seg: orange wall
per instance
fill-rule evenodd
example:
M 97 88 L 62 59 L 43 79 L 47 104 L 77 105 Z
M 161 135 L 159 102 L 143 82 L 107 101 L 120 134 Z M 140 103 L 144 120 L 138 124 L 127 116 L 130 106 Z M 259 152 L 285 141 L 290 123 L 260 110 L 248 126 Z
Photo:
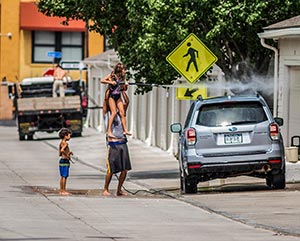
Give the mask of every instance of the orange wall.
M 19 17 L 20 2 L 32 2 L 32 0 L 1 0 L 0 13 L 0 32 L 5 33 L 12 32 L 12 38 L 10 39 L 6 37 L 0 37 L 0 82 L 3 77 L 6 76 L 8 81 L 14 82 L 19 81 L 26 77 L 32 77 L 41 76 L 46 69 L 52 67 L 52 64 L 31 64 L 31 57 L 32 48 L 31 43 L 31 31 L 25 30 L 20 30 Z M 90 32 L 88 38 L 88 56 L 86 52 L 84 57 L 89 57 L 103 52 L 104 38 L 98 34 Z M 79 71 L 71 71 L 70 75 L 75 79 L 79 79 Z M 83 72 L 83 78 L 86 78 L 86 74 Z
M 19 58 L 20 54 L 19 41 L 19 12 L 14 10 L 19 7 L 19 0 L 1 0 L 1 11 L 0 15 L 1 21 L 1 34 L 13 33 L 11 38 L 9 38 L 4 36 L 0 37 L 0 82 L 5 75 L 8 81 L 16 81 L 19 74 Z

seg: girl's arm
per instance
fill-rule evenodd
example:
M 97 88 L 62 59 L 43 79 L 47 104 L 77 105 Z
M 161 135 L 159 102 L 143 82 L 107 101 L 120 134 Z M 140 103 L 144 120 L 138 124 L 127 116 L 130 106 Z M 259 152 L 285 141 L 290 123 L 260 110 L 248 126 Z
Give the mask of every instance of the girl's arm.
M 116 85 L 116 81 L 114 81 L 111 77 L 111 75 L 108 75 L 102 79 L 101 82 L 103 84 L 109 84 Z

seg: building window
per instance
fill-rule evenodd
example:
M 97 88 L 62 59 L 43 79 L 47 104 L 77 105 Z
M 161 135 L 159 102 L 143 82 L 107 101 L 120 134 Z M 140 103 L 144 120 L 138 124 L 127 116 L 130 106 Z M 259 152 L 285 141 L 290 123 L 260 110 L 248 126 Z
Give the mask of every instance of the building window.
M 48 56 L 48 52 L 52 52 L 54 51 L 61 52 L 62 56 L 61 60 L 82 60 L 84 57 L 84 33 L 80 32 L 61 32 L 39 31 L 32 31 L 32 63 L 52 63 L 54 58 Z M 55 59 L 54 61 L 57 62 L 61 59 Z

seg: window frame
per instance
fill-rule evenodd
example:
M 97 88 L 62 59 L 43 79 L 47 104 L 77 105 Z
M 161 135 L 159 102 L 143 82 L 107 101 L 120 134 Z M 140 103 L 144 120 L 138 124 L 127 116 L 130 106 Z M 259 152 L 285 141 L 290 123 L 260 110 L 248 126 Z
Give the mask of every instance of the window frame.
M 59 31 L 44 31 L 40 30 L 42 31 L 32 31 L 32 39 L 31 44 L 32 48 L 31 55 L 31 63 L 36 64 L 49 64 L 54 62 L 58 64 L 61 59 L 62 58 L 57 58 L 51 59 L 49 56 L 49 61 L 36 61 L 34 55 L 35 57 L 35 53 L 36 47 L 54 47 L 54 51 L 61 52 L 63 47 L 64 48 L 80 48 L 81 50 L 81 59 L 79 60 L 83 60 L 84 56 L 84 43 L 85 39 L 84 32 L 75 32 L 76 33 L 80 33 L 81 37 L 81 44 L 62 44 L 63 39 L 62 37 L 64 32 Z M 35 42 L 35 38 L 36 32 L 53 32 L 54 34 L 54 44 L 36 44 Z M 70 32 L 73 33 L 75 33 L 74 32 Z

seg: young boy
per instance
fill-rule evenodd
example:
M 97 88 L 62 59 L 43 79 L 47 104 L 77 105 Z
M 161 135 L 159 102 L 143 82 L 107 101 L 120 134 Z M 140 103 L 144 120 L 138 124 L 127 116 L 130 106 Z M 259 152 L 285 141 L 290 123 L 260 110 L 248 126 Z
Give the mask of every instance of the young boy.
M 60 190 L 59 194 L 62 195 L 70 195 L 70 193 L 66 191 L 66 185 L 67 179 L 69 175 L 69 171 L 71 155 L 73 155 L 69 148 L 68 143 L 71 137 L 71 132 L 70 130 L 66 128 L 62 128 L 59 132 L 59 137 L 62 139 L 59 145 L 59 153 L 60 159 L 59 163 L 60 177 L 61 175 L 60 182 Z

